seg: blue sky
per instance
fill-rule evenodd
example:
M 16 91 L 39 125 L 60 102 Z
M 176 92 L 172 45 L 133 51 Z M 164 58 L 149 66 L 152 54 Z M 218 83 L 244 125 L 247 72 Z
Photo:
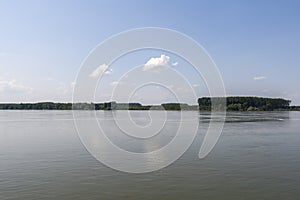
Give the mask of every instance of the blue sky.
M 217 65 L 223 78 L 228 95 L 251 95 L 277 97 L 284 97 L 292 100 L 294 104 L 300 104 L 299 76 L 300 72 L 300 1 L 294 1 L 175 1 L 130 1 L 42 1 L 0 0 L 0 102 L 72 101 L 72 90 L 76 76 L 82 62 L 93 48 L 110 36 L 129 29 L 144 27 L 161 27 L 177 30 L 193 38 L 206 49 Z M 164 54 L 170 57 L 171 62 L 174 58 L 165 52 L 150 52 L 139 57 L 140 64 L 144 64 L 151 58 L 159 58 Z M 198 90 L 197 95 L 206 95 L 205 90 Z M 113 75 L 106 82 L 111 85 L 114 80 Z M 106 100 L 105 97 L 99 97 L 99 101 Z M 178 65 L 179 71 L 186 71 Z M 116 68 L 113 74 L 118 74 Z M 195 82 L 195 78 L 190 78 Z

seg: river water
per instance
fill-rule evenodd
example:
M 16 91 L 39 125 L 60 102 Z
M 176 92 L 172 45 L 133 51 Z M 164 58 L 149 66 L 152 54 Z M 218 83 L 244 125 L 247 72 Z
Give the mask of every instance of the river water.
M 72 111 L 0 111 L 0 199 L 40 200 L 45 199 L 87 199 L 116 200 L 123 199 L 146 200 L 150 199 L 161 200 L 201 199 L 210 200 L 271 199 L 296 200 L 300 198 L 300 112 L 237 112 L 227 113 L 227 117 L 222 134 L 216 146 L 206 158 L 200 160 L 198 156 L 199 150 L 208 126 L 210 118 L 209 113 L 193 111 L 188 111 L 199 124 L 197 135 L 193 143 L 183 156 L 170 166 L 154 172 L 143 174 L 130 174 L 111 169 L 97 161 L 86 149 L 79 139 L 74 123 Z M 117 136 L 114 131 L 108 131 L 108 135 L 124 148 L 133 149 L 143 152 L 142 145 L 130 143 L 127 138 Z M 165 137 L 152 141 L 151 148 L 156 148 L 166 144 L 175 130 L 179 126 L 170 126 Z M 97 111 L 96 117 L 103 121 L 108 120 L 101 124 L 109 130 L 113 116 L 111 111 Z M 134 119 L 140 124 L 147 123 L 147 117 L 143 117 L 147 111 L 130 111 Z M 174 124 L 179 123 L 180 119 L 177 111 L 168 111 Z M 86 111 L 81 111 L 83 119 L 94 117 L 94 112 Z M 113 111 L 121 113 L 127 111 Z

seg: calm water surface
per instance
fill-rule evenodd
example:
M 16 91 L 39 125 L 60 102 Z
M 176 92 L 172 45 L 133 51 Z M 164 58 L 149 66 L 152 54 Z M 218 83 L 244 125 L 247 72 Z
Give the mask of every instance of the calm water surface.
M 257 112 L 229 113 L 221 138 L 209 156 L 202 160 L 198 160 L 198 153 L 210 118 L 209 113 L 202 113 L 191 111 L 191 120 L 199 120 L 199 128 L 197 136 L 191 147 L 180 159 L 170 166 L 156 172 L 145 174 L 127 174 L 110 169 L 100 163 L 90 155 L 81 143 L 75 129 L 71 111 L 0 111 L 0 200 L 13 199 L 29 200 L 42 199 L 86 199 L 90 200 L 97 199 L 105 200 L 110 199 L 137 199 L 173 200 L 190 199 L 220 200 L 245 199 L 296 200 L 300 199 L 300 112 Z M 150 150 L 165 145 L 176 131 L 180 120 L 178 112 L 173 111 L 168 113 L 174 126 L 169 126 L 164 136 L 150 142 Z M 125 148 L 143 152 L 143 144 L 134 144 L 127 138 L 120 137 L 112 130 L 109 135 L 117 143 Z M 130 111 L 137 124 L 147 124 L 148 119 L 143 111 Z M 96 116 L 102 120 L 106 120 L 109 127 L 113 115 L 108 111 L 99 111 Z M 87 120 L 94 116 L 94 112 L 82 111 L 82 120 Z M 121 113 L 125 111 L 114 111 Z

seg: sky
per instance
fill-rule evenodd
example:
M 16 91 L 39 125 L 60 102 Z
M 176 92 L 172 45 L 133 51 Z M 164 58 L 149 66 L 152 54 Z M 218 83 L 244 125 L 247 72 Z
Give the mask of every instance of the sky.
M 231 1 L 191 1 L 158 1 L 154 0 L 144 1 L 132 0 L 76 1 L 0 0 L 0 102 L 38 102 L 42 101 L 71 102 L 73 90 L 76 85 L 76 78 L 83 62 L 94 48 L 111 36 L 130 29 L 148 27 L 157 27 L 166 28 L 178 31 L 187 35 L 196 41 L 206 50 L 217 66 L 223 79 L 227 95 L 251 95 L 269 97 L 279 97 L 291 99 L 293 105 L 300 105 L 299 75 L 300 71 L 300 2 L 288 0 L 244 1 L 235 0 Z M 89 74 L 91 79 L 97 77 L 101 72 L 105 73 L 95 94 L 95 101 L 106 101 L 111 100 L 109 94 L 116 85 L 122 86 L 120 78 L 134 67 L 140 65 L 141 72 L 152 71 L 158 75 L 162 70 L 168 78 L 174 70 L 185 77 L 189 81 L 198 97 L 208 95 L 204 80 L 194 74 L 192 66 L 179 56 L 166 51 L 156 50 L 145 50 L 141 52 L 136 52 L 118 59 L 114 64 L 100 63 Z M 169 89 L 173 87 L 179 95 L 184 96 L 183 89 L 175 84 L 170 84 L 165 88 L 158 85 L 151 85 L 140 88 L 132 97 L 130 101 L 137 101 L 146 104 L 175 101 L 175 97 Z M 194 104 L 197 100 L 187 99 L 187 103 Z M 122 99 L 114 99 L 121 102 L 126 100 Z M 135 84 L 133 78 L 130 84 Z M 172 82 L 176 80 L 169 78 Z

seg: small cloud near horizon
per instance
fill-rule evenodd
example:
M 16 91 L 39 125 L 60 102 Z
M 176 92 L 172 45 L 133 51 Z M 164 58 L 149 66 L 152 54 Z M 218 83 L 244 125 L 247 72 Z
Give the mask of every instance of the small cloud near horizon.
M 101 65 L 94 70 L 90 75 L 89 73 L 89 77 L 96 78 L 100 76 L 102 74 L 109 75 L 113 73 L 111 72 L 113 72 L 111 68 L 109 68 L 109 66 L 105 64 L 103 64 Z
M 110 83 L 111 86 L 115 86 L 119 84 L 119 82 L 118 81 L 114 81 Z
M 0 91 L 5 91 L 20 92 L 31 93 L 33 92 L 33 88 L 25 85 L 19 82 L 14 79 L 10 80 L 0 80 Z
M 252 78 L 254 79 L 252 80 L 258 80 L 256 81 L 263 80 L 267 79 L 267 77 L 265 76 L 257 76 Z

